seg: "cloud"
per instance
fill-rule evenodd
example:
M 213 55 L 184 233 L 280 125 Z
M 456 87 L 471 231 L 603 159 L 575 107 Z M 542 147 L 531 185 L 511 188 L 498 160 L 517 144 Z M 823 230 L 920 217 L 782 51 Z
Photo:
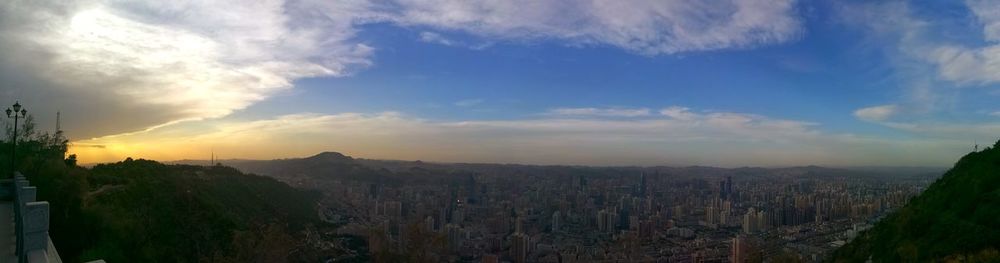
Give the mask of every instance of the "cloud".
M 545 113 L 548 115 L 577 116 L 590 116 L 613 117 L 633 117 L 650 116 L 650 110 L 646 108 L 589 108 L 558 108 L 552 109 Z
M 1000 82 L 1000 44 L 981 48 L 968 48 L 960 46 L 943 46 L 936 49 L 927 57 L 938 66 L 940 76 L 947 80 L 963 84 L 991 84 Z
M 934 140 L 969 141 L 978 140 L 985 141 L 996 140 L 998 135 L 1000 135 L 1000 123 L 984 121 L 974 123 L 942 120 L 937 120 L 906 118 L 903 120 L 892 120 L 904 110 L 899 106 L 890 104 L 859 109 L 853 113 L 859 119 L 904 132 L 912 136 L 916 136 Z M 993 116 L 1000 116 L 1000 112 L 987 113 Z
M 477 42 L 463 41 L 452 38 L 446 37 L 439 33 L 427 31 L 424 31 L 419 34 L 419 40 L 423 42 L 437 44 L 452 47 L 458 47 L 467 48 L 475 50 L 482 50 L 490 47 L 494 45 L 495 43 L 491 41 L 483 41 Z
M 981 28 L 971 28 L 982 33 L 982 38 L 978 39 L 948 37 L 944 31 L 962 31 L 970 28 L 953 28 L 930 17 L 920 16 L 905 2 L 896 2 L 869 4 L 851 8 L 844 12 L 847 17 L 873 30 L 874 33 L 887 36 L 897 37 L 896 47 L 901 53 L 923 63 L 928 63 L 934 67 L 937 78 L 954 83 L 958 87 L 994 84 L 1000 82 L 1000 28 L 1000 8 L 994 1 L 970 0 L 965 2 L 967 10 L 979 23 L 968 23 Z M 910 68 L 914 65 L 904 64 L 900 68 Z M 858 14 L 847 14 L 851 12 Z
M 873 107 L 862 108 L 857 110 L 853 113 L 855 117 L 862 120 L 870 122 L 878 122 L 883 121 L 889 118 L 898 112 L 898 106 L 890 104 L 889 105 L 871 106 Z
M 698 116 L 695 114 L 690 112 L 690 109 L 685 107 L 674 106 L 670 107 L 660 110 L 660 114 L 674 119 L 681 120 L 691 120 L 696 118 Z
M 992 42 L 1000 42 L 1000 7 L 995 2 L 987 0 L 967 0 L 966 3 L 979 21 L 983 26 L 983 36 L 985 40 Z
M 631 1 L 628 5 L 615 2 L 539 1 L 421 1 L 401 0 L 379 1 L 288 1 L 284 0 L 240 1 L 113 1 L 96 0 L 66 1 L 43 0 L 37 1 L 13 0 L 0 3 L 0 77 L 6 84 L 0 95 L 10 98 L 20 98 L 27 106 L 56 105 L 65 113 L 65 127 L 73 127 L 73 138 L 85 138 L 144 130 L 184 120 L 218 119 L 290 89 L 297 78 L 346 76 L 370 66 L 375 49 L 355 37 L 364 25 L 382 23 L 423 30 L 419 40 L 441 44 L 484 48 L 499 40 L 513 42 L 551 40 L 573 46 L 607 45 L 647 55 L 751 47 L 792 41 L 803 33 L 794 0 Z M 441 35 L 442 30 L 482 37 L 481 44 L 460 43 Z
M 467 100 L 463 100 L 455 102 L 454 105 L 461 107 L 469 107 L 478 105 L 483 103 L 485 101 L 482 99 L 465 99 Z
M 802 34 L 803 28 L 794 0 L 755 0 L 663 1 L 647 0 L 624 3 L 612 1 L 599 1 L 585 2 L 564 0 L 548 1 L 517 0 L 513 1 L 398 0 L 386 5 L 389 13 L 388 19 L 400 25 L 429 27 L 441 30 L 456 30 L 483 37 L 516 41 L 544 39 L 558 39 L 577 45 L 608 45 L 647 55 L 735 48 L 745 48 L 786 42 L 796 39 Z
M 969 17 L 977 19 L 981 24 L 963 20 L 958 24 L 955 15 L 965 15 L 953 12 L 928 12 L 916 3 L 904 1 L 884 1 L 857 3 L 837 3 L 838 16 L 843 23 L 860 27 L 868 33 L 861 41 L 861 47 L 875 52 L 859 56 L 884 55 L 886 65 L 893 73 L 885 79 L 894 83 L 902 90 L 900 97 L 884 103 L 898 105 L 895 114 L 913 118 L 933 118 L 943 112 L 961 108 L 963 93 L 980 92 L 961 88 L 973 87 L 996 88 L 988 85 L 1000 81 L 996 76 L 1000 71 L 994 64 L 1000 63 L 999 49 L 994 48 L 995 44 L 988 40 L 987 34 L 980 38 L 978 34 L 993 16 L 985 12 L 980 12 L 974 1 L 965 2 Z M 963 2 L 955 2 L 959 9 Z
M 56 105 L 63 107 L 68 127 L 74 127 L 73 136 L 86 137 L 140 130 L 181 120 L 219 118 L 292 88 L 292 81 L 299 78 L 323 76 L 343 76 L 371 64 L 368 58 L 374 49 L 352 39 L 356 31 L 354 25 L 362 18 L 334 13 L 318 14 L 304 3 L 269 0 L 252 2 L 190 1 L 111 2 L 99 1 L 5 1 L 0 4 L 0 46 L 4 47 L 0 54 L 0 76 L 19 86 L 4 91 L 8 97 L 19 97 L 29 106 Z M 338 12 L 350 14 L 350 4 L 339 4 L 344 8 Z
M 420 37 L 419 40 L 424 42 L 431 43 L 439 44 L 447 46 L 452 46 L 456 45 L 456 42 L 450 39 L 446 38 L 441 35 L 437 33 L 425 31 L 420 33 Z
M 988 114 L 988 115 L 996 117 L 1000 117 L 1000 111 L 995 111 Z
M 942 122 L 885 122 L 879 123 L 885 126 L 915 134 L 931 137 L 952 139 L 959 140 L 973 140 L 977 139 L 989 141 L 990 140 L 996 140 L 1000 133 L 1000 123 L 964 123 Z
M 96 148 L 103 149 L 107 147 L 105 145 L 97 144 L 92 144 L 78 143 L 74 143 L 70 146 L 74 148 Z

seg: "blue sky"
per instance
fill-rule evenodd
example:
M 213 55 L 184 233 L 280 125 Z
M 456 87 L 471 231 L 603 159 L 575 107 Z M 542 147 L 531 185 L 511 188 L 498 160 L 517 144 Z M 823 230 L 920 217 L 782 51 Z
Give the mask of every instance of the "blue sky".
M 778 166 L 818 164 L 840 166 L 870 165 L 947 166 L 976 142 L 990 145 L 1000 132 L 1000 9 L 988 1 L 877 2 L 857 1 L 734 0 L 650 2 L 578 1 L 275 1 L 239 6 L 221 1 L 162 3 L 85 1 L 75 4 L 17 1 L 2 5 L 1 27 L 12 36 L 2 40 L 12 57 L 0 64 L 0 76 L 16 84 L 3 93 L 35 106 L 55 99 L 57 107 L 39 107 L 38 118 L 44 125 L 56 109 L 69 113 L 69 133 L 84 161 L 109 161 L 131 156 L 159 159 L 201 158 L 211 149 L 234 158 L 285 158 L 329 150 L 369 158 L 475 162 L 511 162 L 540 164 Z M 99 112 L 104 118 L 73 117 L 73 112 Z M 42 57 L 26 64 L 19 56 Z

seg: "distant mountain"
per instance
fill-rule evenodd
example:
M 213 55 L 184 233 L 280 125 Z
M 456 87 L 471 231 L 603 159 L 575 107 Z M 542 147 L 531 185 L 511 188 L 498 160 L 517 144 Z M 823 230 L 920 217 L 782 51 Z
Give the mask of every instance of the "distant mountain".
M 870 259 L 874 262 L 928 262 L 932 261 L 979 262 L 1000 262 L 1000 141 L 991 148 L 965 155 L 948 171 L 919 196 L 914 198 L 905 206 L 880 221 L 872 228 L 862 233 L 855 240 L 835 251 L 832 262 L 862 262 Z
M 400 184 L 406 182 L 416 182 L 423 183 L 438 182 L 458 173 L 444 166 L 433 164 L 426 165 L 422 162 L 401 162 L 408 164 L 392 170 L 376 164 L 383 163 L 391 163 L 397 161 L 384 161 L 357 159 L 335 152 L 324 152 L 310 157 L 268 160 L 219 160 L 222 164 L 236 168 L 244 172 L 268 176 L 275 178 L 295 187 L 310 189 L 323 188 L 323 184 L 332 183 L 336 181 L 347 181 L 366 182 L 384 184 Z M 206 161 L 186 160 L 176 163 L 206 164 Z
M 324 152 L 309 157 L 268 160 L 247 160 L 239 159 L 217 160 L 224 165 L 234 167 L 244 172 L 273 177 L 295 187 L 311 189 L 321 189 L 325 184 L 340 181 L 350 181 L 389 184 L 414 183 L 447 183 L 459 176 L 474 174 L 509 176 L 531 175 L 540 176 L 632 176 L 642 173 L 680 178 L 704 179 L 704 178 L 732 176 L 735 181 L 753 177 L 766 177 L 780 180 L 789 179 L 805 179 L 813 177 L 873 180 L 929 180 L 937 177 L 940 173 L 927 172 L 933 169 L 885 168 L 835 168 L 812 166 L 773 168 L 750 167 L 736 168 L 723 168 L 702 166 L 672 167 L 661 166 L 649 167 L 624 166 L 614 167 L 472 163 L 449 163 L 353 158 L 337 152 Z M 184 160 L 171 163 L 177 164 L 206 165 L 210 161 L 200 160 Z

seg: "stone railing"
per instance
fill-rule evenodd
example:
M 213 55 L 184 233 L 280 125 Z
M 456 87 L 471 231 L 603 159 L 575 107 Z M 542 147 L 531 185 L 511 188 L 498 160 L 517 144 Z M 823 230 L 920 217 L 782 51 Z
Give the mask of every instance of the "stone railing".
M 49 203 L 45 201 L 36 201 L 37 188 L 29 185 L 29 181 L 19 172 L 15 172 L 14 179 L 0 180 L 0 200 L 11 201 L 11 206 L 13 223 L 15 243 L 14 257 L 17 263 L 62 263 L 61 259 L 49 236 Z M 104 263 L 103 259 L 87 262 L 90 263 Z M 0 261 L 8 261 L 4 257 Z
M 29 185 L 28 181 L 21 173 L 15 173 L 15 177 L 3 183 L 8 187 L 1 187 L 5 190 L 0 192 L 0 197 L 13 201 L 12 205 L 14 224 L 14 232 L 16 240 L 16 245 L 14 253 L 19 263 L 59 263 L 61 260 L 49 237 L 48 231 L 49 225 L 49 203 L 45 201 L 36 201 L 37 188 Z

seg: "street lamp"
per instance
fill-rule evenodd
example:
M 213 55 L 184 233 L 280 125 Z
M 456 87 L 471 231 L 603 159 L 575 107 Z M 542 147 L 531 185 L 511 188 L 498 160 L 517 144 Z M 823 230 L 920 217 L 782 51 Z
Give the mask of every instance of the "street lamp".
M 6 113 L 9 118 L 14 118 L 14 124 L 12 145 L 11 160 L 11 175 L 13 175 L 15 171 L 16 157 L 16 147 L 18 138 L 17 126 L 18 128 L 18 119 L 26 117 L 26 109 L 23 109 L 19 102 L 15 102 L 11 108 L 6 109 Z

